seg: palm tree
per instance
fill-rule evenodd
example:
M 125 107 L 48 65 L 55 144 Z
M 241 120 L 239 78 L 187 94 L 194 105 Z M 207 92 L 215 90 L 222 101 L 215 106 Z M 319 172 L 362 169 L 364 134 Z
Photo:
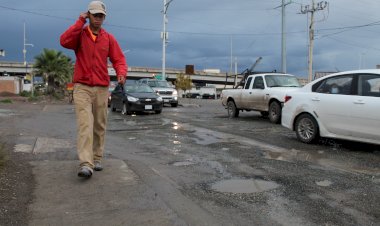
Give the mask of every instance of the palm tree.
M 60 51 L 52 49 L 46 49 L 46 47 L 40 55 L 35 56 L 35 62 L 34 66 L 37 70 L 36 73 L 43 75 L 44 81 L 48 83 L 47 92 L 49 94 L 54 94 L 58 88 L 61 92 L 65 83 L 71 81 L 71 77 L 73 72 L 73 64 L 71 58 L 65 55 Z

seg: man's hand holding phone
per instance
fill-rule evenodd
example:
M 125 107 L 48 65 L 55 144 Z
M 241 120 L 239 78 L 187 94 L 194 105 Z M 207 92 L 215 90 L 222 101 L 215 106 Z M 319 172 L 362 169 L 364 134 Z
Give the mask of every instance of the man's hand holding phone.
M 82 12 L 80 15 L 82 18 L 87 19 L 89 17 L 88 12 Z

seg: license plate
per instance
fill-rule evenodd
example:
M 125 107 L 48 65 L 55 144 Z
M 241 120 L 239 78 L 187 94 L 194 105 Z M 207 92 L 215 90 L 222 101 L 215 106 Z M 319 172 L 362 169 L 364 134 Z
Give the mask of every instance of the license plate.
M 164 99 L 164 102 L 169 102 L 169 100 L 168 99 Z
M 152 105 L 145 105 L 145 110 L 152 110 Z

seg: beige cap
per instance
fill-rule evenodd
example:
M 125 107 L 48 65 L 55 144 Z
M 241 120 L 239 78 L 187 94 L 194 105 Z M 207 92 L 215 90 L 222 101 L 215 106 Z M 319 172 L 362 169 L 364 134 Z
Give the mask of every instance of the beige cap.
M 92 14 L 102 13 L 102 14 L 106 15 L 106 8 L 105 4 L 101 1 L 93 1 L 89 3 L 88 7 L 88 11 Z

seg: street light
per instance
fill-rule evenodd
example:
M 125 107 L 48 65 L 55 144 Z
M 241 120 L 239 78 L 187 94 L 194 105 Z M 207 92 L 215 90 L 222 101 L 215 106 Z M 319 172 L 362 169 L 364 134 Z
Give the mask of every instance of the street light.
M 163 51 L 162 60 L 162 80 L 166 80 L 166 71 L 165 73 L 166 67 L 166 47 L 168 36 L 168 32 L 166 32 L 167 17 L 166 16 L 167 11 L 170 4 L 173 0 L 169 0 L 168 2 L 165 0 L 164 0 L 163 15 L 163 32 L 161 33 L 162 43 L 162 53 Z
M 35 45 L 27 43 L 26 42 L 26 38 L 25 25 L 25 21 L 24 23 L 24 42 L 23 47 L 24 63 L 26 71 L 25 72 L 25 76 L 27 73 L 27 66 L 26 55 L 27 49 L 26 51 L 26 46 L 30 46 L 32 47 Z M 31 94 L 33 98 L 34 95 L 34 80 L 32 72 L 31 74 Z

